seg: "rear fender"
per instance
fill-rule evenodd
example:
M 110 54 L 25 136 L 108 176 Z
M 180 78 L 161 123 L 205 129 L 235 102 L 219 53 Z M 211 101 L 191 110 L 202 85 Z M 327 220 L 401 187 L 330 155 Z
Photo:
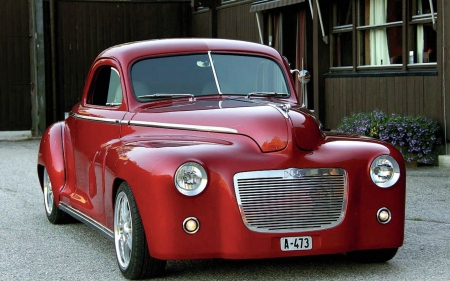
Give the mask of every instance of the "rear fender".
M 54 124 L 47 129 L 42 137 L 39 149 L 38 158 L 38 170 L 41 187 L 43 190 L 43 168 L 45 167 L 49 175 L 52 186 L 55 203 L 59 207 L 59 195 L 65 184 L 65 167 L 64 162 L 63 139 L 64 122 L 60 122 Z

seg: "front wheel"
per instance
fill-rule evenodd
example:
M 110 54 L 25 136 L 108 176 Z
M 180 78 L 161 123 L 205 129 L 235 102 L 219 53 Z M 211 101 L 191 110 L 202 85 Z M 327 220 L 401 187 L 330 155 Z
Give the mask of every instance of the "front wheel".
M 398 250 L 398 248 L 390 248 L 386 249 L 366 250 L 351 252 L 347 253 L 347 257 L 348 256 L 350 260 L 361 263 L 383 263 L 388 261 L 392 259 L 396 254 Z
M 43 187 L 44 203 L 46 215 L 48 220 L 53 224 L 59 224 L 63 223 L 67 221 L 67 215 L 62 211 L 56 205 L 54 198 L 54 195 L 49 175 L 46 169 L 44 167 L 43 176 Z
M 156 259 L 150 256 L 144 230 L 134 197 L 128 184 L 124 182 L 119 187 L 116 195 L 114 213 L 114 226 L 115 248 L 119 267 L 124 277 L 131 279 L 141 279 L 159 276 L 165 270 L 166 261 Z

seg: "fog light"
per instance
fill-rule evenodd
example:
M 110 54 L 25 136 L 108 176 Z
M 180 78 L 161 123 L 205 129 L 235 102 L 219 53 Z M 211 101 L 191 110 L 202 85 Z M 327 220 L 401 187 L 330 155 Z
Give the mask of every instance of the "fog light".
M 384 224 L 388 224 L 391 219 L 391 212 L 386 208 L 382 208 L 378 210 L 377 215 L 377 219 L 379 223 Z
M 197 218 L 193 217 L 187 217 L 183 222 L 183 229 L 186 233 L 191 234 L 195 234 L 199 229 L 199 222 Z

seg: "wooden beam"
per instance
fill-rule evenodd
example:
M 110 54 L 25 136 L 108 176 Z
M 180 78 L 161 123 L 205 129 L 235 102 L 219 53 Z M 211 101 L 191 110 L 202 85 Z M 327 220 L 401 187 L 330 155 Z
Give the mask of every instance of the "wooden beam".
M 31 133 L 33 137 L 42 136 L 46 128 L 46 107 L 45 84 L 45 64 L 44 41 L 44 30 L 43 7 L 43 0 L 30 0 L 30 40 L 31 38 L 30 47 L 30 71 L 31 81 L 30 85 L 32 113 L 31 115 L 32 119 L 32 124 Z

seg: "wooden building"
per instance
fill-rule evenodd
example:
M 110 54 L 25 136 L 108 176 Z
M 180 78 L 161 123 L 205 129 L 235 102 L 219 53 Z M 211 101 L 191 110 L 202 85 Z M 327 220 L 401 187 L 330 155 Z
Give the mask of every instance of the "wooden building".
M 46 0 L 44 4 L 44 10 L 47 16 L 44 20 L 47 30 L 45 38 L 46 46 L 54 46 L 53 54 L 49 52 L 46 56 L 47 70 L 54 72 L 46 75 L 47 93 L 52 93 L 51 97 L 47 94 L 47 119 L 49 124 L 53 120 L 61 120 L 79 100 L 89 68 L 97 55 L 105 49 L 111 46 L 127 42 L 151 39 L 187 37 L 191 35 L 191 15 L 190 2 L 185 0 L 141 1 L 143 0 L 125 1 L 97 0 Z M 49 67 L 48 63 L 53 63 Z
M 125 0 L 5 0 L 4 8 L 0 11 L 0 44 L 0 130 L 25 130 L 32 129 L 31 118 L 43 113 L 30 95 L 42 93 L 45 101 L 45 125 L 61 119 L 79 99 L 88 69 L 92 61 L 100 51 L 112 45 L 135 40 L 176 37 L 213 37 L 245 40 L 273 46 L 290 61 L 292 68 L 308 69 L 313 76 L 306 88 L 307 105 L 322 122 L 326 129 L 334 129 L 343 117 L 355 112 L 380 109 L 388 113 L 425 115 L 437 120 L 445 130 L 445 138 L 449 141 L 450 117 L 450 55 L 448 49 L 450 42 L 450 18 L 439 16 L 450 13 L 450 2 L 443 0 Z M 28 3 L 42 2 L 42 42 L 34 39 L 33 13 Z M 34 59 L 37 48 L 43 51 L 45 65 L 44 94 L 33 77 L 37 77 L 33 71 L 42 67 Z M 35 134 L 43 131 L 40 127 Z M 30 38 L 32 43 L 30 56 Z
M 33 135 L 41 135 L 46 126 L 56 121 L 63 119 L 65 115 L 80 98 L 89 68 L 97 55 L 103 50 L 113 45 L 133 41 L 149 39 L 191 37 L 191 20 L 192 12 L 189 0 L 18 0 L 2 0 L 2 7 L 0 11 L 0 74 L 0 131 L 15 130 L 31 130 Z
M 233 38 L 257 42 L 272 46 L 278 50 L 291 61 L 292 68 L 306 68 L 312 73 L 312 81 L 308 85 L 308 106 L 321 121 L 326 129 L 334 129 L 344 116 L 361 111 L 369 112 L 375 109 L 380 109 L 386 112 L 407 115 L 425 115 L 437 120 L 444 129 L 445 137 L 448 141 L 447 132 L 450 128 L 450 74 L 447 70 L 450 65 L 450 54 L 447 47 L 450 43 L 450 19 L 442 16 L 450 12 L 450 4 L 443 0 L 277 0 L 233 1 L 193 0 L 193 36 Z

